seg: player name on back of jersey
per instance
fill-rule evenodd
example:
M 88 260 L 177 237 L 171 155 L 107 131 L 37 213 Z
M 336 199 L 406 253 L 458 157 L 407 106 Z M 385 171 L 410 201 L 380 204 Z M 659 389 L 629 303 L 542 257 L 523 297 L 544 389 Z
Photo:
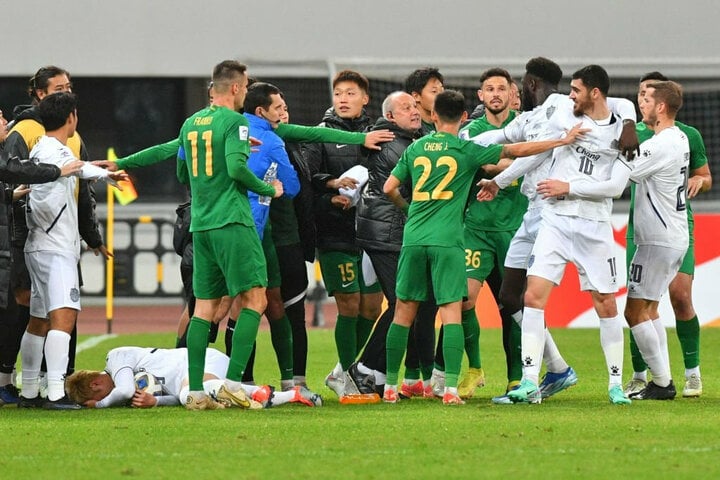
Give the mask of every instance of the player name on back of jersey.
M 194 118 L 193 123 L 196 126 L 204 126 L 209 125 L 212 123 L 213 117 L 209 116 L 207 117 L 198 117 Z
M 426 142 L 424 145 L 424 151 L 442 151 L 447 149 L 447 143 L 443 142 Z

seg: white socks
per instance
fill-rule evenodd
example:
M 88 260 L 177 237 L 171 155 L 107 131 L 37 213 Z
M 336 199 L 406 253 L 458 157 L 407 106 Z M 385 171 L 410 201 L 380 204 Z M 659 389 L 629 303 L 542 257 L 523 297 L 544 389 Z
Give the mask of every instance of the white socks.
M 543 358 L 546 364 L 547 370 L 548 372 L 557 373 L 564 373 L 569 367 L 569 366 L 560 353 L 549 330 L 545 327 L 545 341 Z
M 666 362 L 662 352 L 659 338 L 652 321 L 646 321 L 632 327 L 630 327 L 638 347 L 644 360 L 650 369 L 653 375 L 653 382 L 662 387 L 668 386 L 670 381 L 670 376 L 669 372 L 666 368 Z
M 522 347 L 523 377 L 537 384 L 539 383 L 539 377 L 545 345 L 545 337 L 544 310 L 527 307 L 525 307 L 523 312 L 522 323 L 522 330 L 521 343 Z
M 59 330 L 50 330 L 47 335 L 45 345 L 45 354 L 47 366 L 48 392 L 48 400 L 55 401 L 65 396 L 64 379 L 67 369 L 69 357 L 69 352 L 70 334 Z
M 45 337 L 37 336 L 26 331 L 21 340 L 21 349 L 20 349 L 22 364 L 22 396 L 25 398 L 36 398 L 39 394 L 39 372 L 41 367 L 43 354 L 43 349 L 45 341 Z
M 604 353 L 609 376 L 609 389 L 615 386 L 622 386 L 622 380 L 624 348 L 623 323 L 618 315 L 611 318 L 600 318 L 600 340 Z

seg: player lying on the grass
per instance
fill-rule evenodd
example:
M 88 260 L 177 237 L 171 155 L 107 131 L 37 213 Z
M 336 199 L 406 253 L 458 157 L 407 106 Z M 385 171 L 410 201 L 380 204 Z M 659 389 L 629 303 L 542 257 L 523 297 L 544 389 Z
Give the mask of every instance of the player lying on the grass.
M 65 387 L 69 397 L 77 403 L 90 408 L 102 408 L 128 405 L 141 408 L 184 404 L 189 391 L 187 348 L 169 349 L 134 347 L 120 347 L 111 350 L 108 354 L 104 371 L 83 370 L 76 372 L 67 378 Z M 272 386 L 243 385 L 246 395 L 251 398 L 245 408 L 257 409 L 292 402 L 300 403 L 310 406 L 322 406 L 321 396 L 300 385 L 286 392 L 275 392 Z M 222 384 L 228 367 L 229 357 L 209 347 L 206 351 L 205 369 L 203 383 L 206 394 L 213 396 Z M 160 388 L 156 395 L 138 388 L 135 381 L 135 375 L 141 372 L 151 374 Z

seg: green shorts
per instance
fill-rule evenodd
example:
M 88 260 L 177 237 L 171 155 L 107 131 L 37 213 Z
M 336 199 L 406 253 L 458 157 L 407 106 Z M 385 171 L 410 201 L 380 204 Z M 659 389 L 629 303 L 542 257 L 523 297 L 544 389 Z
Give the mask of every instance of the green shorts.
M 467 296 L 467 284 L 464 272 L 465 268 L 464 253 L 462 247 L 418 246 L 403 246 L 400 255 L 397 274 L 396 294 L 398 299 L 408 301 L 422 301 L 431 299 L 429 289 L 431 282 L 437 304 L 441 305 L 462 300 Z
M 324 284 L 329 295 L 333 295 L 336 293 L 358 293 L 365 294 L 381 292 L 381 287 L 378 281 L 370 285 L 365 285 L 362 272 L 362 254 L 351 253 L 340 251 L 319 251 L 318 258 L 320 265 Z
M 266 263 L 261 244 L 254 226 L 249 226 L 233 223 L 220 228 L 197 232 L 193 232 L 193 289 L 197 299 L 215 299 L 226 295 L 235 296 L 254 287 L 265 287 L 267 283 Z
M 495 267 L 499 265 L 501 274 L 508 248 L 515 232 L 505 231 L 481 231 L 465 227 L 464 232 L 465 260 L 465 266 L 466 278 L 471 278 L 483 282 L 490 274 Z
M 269 222 L 268 223 L 263 233 L 262 246 L 267 266 L 267 280 L 268 278 L 267 287 L 270 288 L 276 288 L 281 286 L 281 278 L 279 262 Z
M 679 271 L 679 273 L 683 273 L 692 276 L 694 275 L 695 264 L 694 243 L 694 236 L 691 232 L 689 239 L 689 246 L 683 258 Z M 626 238 L 626 264 L 628 268 L 637 249 L 637 247 L 633 242 L 633 238 Z

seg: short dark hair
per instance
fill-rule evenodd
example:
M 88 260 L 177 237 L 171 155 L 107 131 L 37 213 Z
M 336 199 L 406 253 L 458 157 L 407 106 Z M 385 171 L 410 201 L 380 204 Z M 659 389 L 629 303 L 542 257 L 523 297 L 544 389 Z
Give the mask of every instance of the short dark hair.
M 280 95 L 280 89 L 269 83 L 256 81 L 248 88 L 243 107 L 244 111 L 251 114 L 255 114 L 256 107 L 261 107 L 267 110 L 272 102 L 271 95 L 275 94 Z
M 441 120 L 447 122 L 455 122 L 460 120 L 465 109 L 465 100 L 463 95 L 461 92 L 454 90 L 445 90 L 438 94 L 435 100 L 434 111 Z
M 42 67 L 29 79 L 27 92 L 29 96 L 34 100 L 39 102 L 40 100 L 37 94 L 37 90 L 45 91 L 48 88 L 49 80 L 60 75 L 66 75 L 69 79 L 71 78 L 69 72 L 59 67 L 50 65 Z
M 224 93 L 238 77 L 246 74 L 247 66 L 235 60 L 225 60 L 215 66 L 212 73 L 212 84 L 219 93 Z
M 659 71 L 653 71 L 643 75 L 640 79 L 640 83 L 650 80 L 655 81 L 669 81 L 669 79 Z
M 526 64 L 526 74 L 528 74 L 538 78 L 543 81 L 553 86 L 557 86 L 561 80 L 563 75 L 562 71 L 558 64 L 544 57 L 536 57 L 529 60 Z
M 369 94 L 369 80 L 362 74 L 356 71 L 350 70 L 344 70 L 337 73 L 333 79 L 332 84 L 333 90 L 339 82 L 351 82 L 357 84 L 360 89 L 366 94 Z
M 437 67 L 423 67 L 412 72 L 406 79 L 404 83 L 404 91 L 410 94 L 415 93 L 421 93 L 423 89 L 432 78 L 436 79 L 443 83 L 444 83 L 444 78 Z
M 71 113 L 76 112 L 77 106 L 77 96 L 69 92 L 61 92 L 45 96 L 37 107 L 37 112 L 46 131 L 54 131 L 59 129 L 66 123 L 68 118 Z
M 583 84 L 590 89 L 598 88 L 603 95 L 603 96 L 607 96 L 610 85 L 610 79 L 605 69 L 598 65 L 588 65 L 576 71 L 572 76 L 572 80 L 576 80 L 578 79 L 582 80 Z
M 495 68 L 491 68 L 483 72 L 480 77 L 480 85 L 482 86 L 485 81 L 489 78 L 494 77 L 502 77 L 506 79 L 510 85 L 514 82 L 511 76 L 508 71 L 502 68 L 496 67 Z
M 653 97 L 655 101 L 665 103 L 667 107 L 668 113 L 671 117 L 674 117 L 683 105 L 683 93 L 681 85 L 672 81 L 653 81 L 646 86 L 650 88 L 654 89 Z

